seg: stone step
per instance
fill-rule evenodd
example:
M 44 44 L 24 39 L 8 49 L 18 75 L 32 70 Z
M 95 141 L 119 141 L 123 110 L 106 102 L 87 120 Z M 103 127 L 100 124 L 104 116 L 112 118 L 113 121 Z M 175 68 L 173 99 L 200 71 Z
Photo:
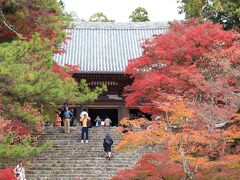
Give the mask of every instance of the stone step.
M 88 150 L 83 150 L 81 151 L 76 151 L 78 152 L 72 151 L 73 152 L 69 151 L 71 152 L 64 151 L 66 152 L 55 152 L 55 153 L 53 152 L 41 155 L 41 154 L 36 157 L 40 157 L 45 156 L 47 157 L 51 156 L 66 157 L 64 158 L 69 157 L 92 157 L 90 156 L 98 157 L 102 155 L 104 153 L 103 150 L 91 150 L 91 152 L 90 154 Z
M 107 176 L 111 176 L 115 174 L 119 168 L 114 169 L 116 170 L 102 170 L 104 169 L 98 170 L 92 169 L 91 171 L 89 170 L 69 170 L 71 169 L 65 170 L 36 170 L 26 171 L 27 175 L 38 175 L 40 178 L 42 174 L 48 175 L 48 176 L 55 175 L 56 178 L 57 177 L 64 177 L 62 176 L 68 177 L 69 175 L 80 176 L 84 174 L 89 175 L 97 175 L 95 174 L 101 175 L 98 177 L 102 177 L 103 175 Z M 68 176 L 65 175 L 69 174 L 68 175 Z
M 80 142 L 82 140 L 81 137 L 67 138 L 53 138 L 47 137 L 49 138 L 43 138 L 38 140 L 41 142 L 48 140 L 51 140 L 55 142 L 70 142 L 68 141 L 73 142 L 75 141 L 76 142 Z M 95 142 L 103 142 L 104 138 L 98 138 L 89 136 L 88 139 L 89 140 L 91 140 Z M 112 137 L 112 138 L 114 142 L 117 141 L 121 140 L 121 138 L 116 138 Z M 83 139 L 86 140 L 86 138 Z
M 106 177 L 104 178 L 112 176 L 112 175 L 116 173 L 114 172 L 108 171 L 110 172 L 104 171 L 106 172 L 100 171 L 94 171 L 93 173 L 85 172 L 81 172 L 79 171 L 75 173 L 73 173 L 73 171 L 64 172 L 58 171 L 53 172 L 49 173 L 46 174 L 44 171 L 39 171 L 39 173 L 37 173 L 33 171 L 31 172 L 26 172 L 29 174 L 25 177 L 27 177 L 27 180 L 28 180 L 28 177 L 35 177 L 33 176 L 38 177 L 45 177 L 43 176 L 50 178 L 50 177 L 54 178 L 59 177 L 57 178 L 66 177 L 90 177 L 88 178 L 93 177 Z M 35 174 L 30 174 L 33 173 Z
M 108 173 L 106 174 L 98 173 L 100 174 L 94 173 L 96 174 L 73 174 L 63 174 L 55 175 L 41 174 L 40 176 L 38 175 L 31 175 L 27 176 L 27 180 L 91 180 L 95 179 L 100 180 L 108 180 L 113 175 Z
M 84 140 L 84 143 L 79 142 L 81 141 L 77 142 L 73 142 L 69 144 L 67 143 L 69 142 L 64 143 L 66 142 L 61 143 L 59 142 L 54 142 L 53 147 L 54 148 L 63 148 L 61 149 L 73 148 L 75 147 L 84 149 L 86 148 L 98 146 L 96 147 L 100 147 L 99 146 L 103 147 L 103 142 L 91 142 L 91 140 L 89 140 L 87 144 Z M 114 142 L 113 144 L 117 144 L 117 141 L 116 143 Z
M 66 151 L 68 152 L 77 151 L 75 152 L 79 151 L 80 153 L 80 151 L 84 152 L 92 150 L 90 151 L 98 150 L 96 151 L 102 150 L 103 152 L 103 148 L 104 148 L 102 144 L 98 145 L 99 144 L 92 144 L 88 143 L 90 144 L 84 145 L 80 144 L 75 146 L 65 147 L 60 147 L 65 145 L 58 146 L 57 148 L 57 146 L 53 146 L 51 149 L 47 150 L 47 152 L 51 152 L 53 151 L 58 152 L 62 152 L 62 151 L 66 152 Z M 114 150 L 114 147 L 116 146 L 112 146 L 112 150 Z
M 44 163 L 48 164 L 49 162 L 56 163 L 70 163 L 70 162 L 74 163 L 78 163 L 85 162 L 85 163 L 90 160 L 88 159 L 76 159 L 75 157 L 71 159 L 62 157 L 50 159 L 46 157 L 38 157 L 33 160 L 34 163 L 38 162 L 40 163 Z M 118 157 L 114 155 L 112 158 L 112 161 L 124 162 L 128 162 L 135 161 L 136 159 L 136 157 L 131 156 L 127 156 L 123 157 L 125 156 Z M 97 156 L 99 157 L 95 157 L 91 159 L 91 162 L 96 163 L 99 161 L 105 161 L 105 157 L 101 157 Z
M 65 132 L 54 133 L 50 133 L 39 136 L 41 137 L 51 136 L 56 137 L 62 137 L 66 136 L 64 137 L 77 136 L 81 136 L 81 131 L 79 132 L 71 132 L 68 134 L 63 133 Z M 104 136 L 107 134 L 104 132 L 97 132 L 89 131 L 89 135 L 97 135 Z M 110 133 L 110 135 L 114 137 L 114 136 L 118 137 L 121 136 L 113 133 Z
M 103 133 L 115 133 L 115 128 L 93 128 L 88 130 L 90 131 L 88 132 Z M 40 134 L 35 134 L 38 135 L 42 135 L 53 134 L 60 133 L 64 133 L 64 129 L 62 128 L 56 129 L 52 128 L 54 129 L 47 129 L 44 133 Z M 81 132 L 81 128 L 75 129 L 77 128 L 70 128 L 70 133 L 77 133 Z
M 73 141 L 74 140 L 81 140 L 81 136 L 76 135 L 76 136 L 71 137 L 65 136 L 67 137 L 58 137 L 50 136 L 42 137 L 38 139 L 39 141 L 50 140 L 63 140 L 61 141 L 65 140 L 65 141 L 69 140 Z M 88 138 L 89 139 L 101 141 L 103 141 L 103 140 L 105 136 L 101 136 L 99 135 L 95 136 L 93 135 L 89 135 Z M 119 137 L 116 137 L 112 136 L 112 139 L 115 140 L 120 140 L 123 138 Z M 84 136 L 84 139 L 86 139 L 86 136 Z
M 62 175 L 58 176 L 54 175 L 51 176 L 47 175 L 42 174 L 44 175 L 38 176 L 40 175 L 34 176 L 35 175 L 31 176 L 27 176 L 27 180 L 91 180 L 95 179 L 100 180 L 109 180 L 111 175 L 107 174 L 106 175 L 102 174 L 97 175 L 81 174 L 71 175 L 73 174 Z
M 44 171 L 51 171 L 50 174 L 52 174 L 54 172 L 75 172 L 73 173 L 78 172 L 76 173 L 83 172 L 81 173 L 86 172 L 93 173 L 97 171 L 116 171 L 120 168 L 124 168 L 127 166 L 117 166 L 97 167 L 71 167 L 65 166 L 63 167 L 53 167 L 55 168 L 49 167 L 34 167 L 30 169 L 32 170 L 27 170 L 28 174 L 29 173 L 33 171 L 40 171 L 44 173 L 47 173 Z
M 35 163 L 34 168 L 30 168 L 32 169 L 37 168 L 56 168 L 67 167 L 71 168 L 72 167 L 81 167 L 81 169 L 83 165 L 87 167 L 92 167 L 92 165 L 101 165 L 101 166 L 95 168 L 101 168 L 105 166 L 110 167 L 125 167 L 130 163 L 128 162 L 117 162 L 115 159 L 115 162 L 112 158 L 110 161 L 106 159 L 104 160 L 106 161 L 96 162 L 80 162 L 76 164 L 74 163 L 65 163 L 67 162 L 59 163 L 47 163 L 49 164 L 41 163 Z
M 53 139 L 47 138 L 49 139 L 42 139 L 37 142 L 42 142 L 44 143 L 49 140 L 53 142 L 55 144 L 61 144 L 66 143 L 71 145 L 71 143 L 73 143 L 80 144 L 82 139 L 81 138 L 71 139 Z M 98 139 L 90 137 L 88 138 L 89 144 L 90 142 L 93 143 L 98 143 L 102 144 L 103 143 L 103 139 Z M 112 138 L 114 143 L 119 142 L 121 139 L 120 138 L 116 139 Z M 85 144 L 85 140 L 86 140 L 84 137 L 84 142 Z
M 82 139 L 79 136 L 79 138 L 60 139 L 61 138 L 57 139 L 53 139 L 49 138 L 39 140 L 39 142 L 44 142 L 44 143 L 48 140 L 50 140 L 54 142 L 55 143 L 66 143 L 66 141 L 68 145 L 69 144 L 72 142 L 76 143 L 80 143 Z M 103 143 L 103 139 L 101 139 L 103 138 L 99 139 L 92 137 L 88 137 L 89 142 L 100 143 L 102 144 Z M 118 138 L 112 138 L 114 142 L 118 142 L 122 139 Z M 86 139 L 84 137 L 84 143 Z
M 83 157 L 81 156 L 75 157 L 71 157 L 71 156 L 63 158 L 64 157 L 53 157 L 43 156 L 41 157 L 37 157 L 36 160 L 45 160 L 51 162 L 49 161 L 54 161 L 59 160 L 60 162 L 63 161 L 70 161 L 78 159 L 85 162 L 90 161 L 92 161 L 97 159 L 100 160 L 99 161 L 105 157 L 101 157 L 101 159 L 100 159 L 98 159 L 99 158 L 99 156 L 87 156 Z M 129 161 L 135 160 L 137 158 L 129 158 L 126 156 L 122 157 L 116 157 L 112 158 L 115 159 L 119 161 L 126 159 L 124 158 L 129 159 Z M 89 158 L 87 159 L 82 159 L 84 158 Z
M 71 164 L 78 163 L 76 164 L 89 163 L 94 163 L 92 164 L 103 163 L 101 162 L 105 163 L 106 159 L 105 157 L 100 157 L 102 158 L 97 157 L 96 158 L 82 159 L 62 159 L 58 158 L 48 159 L 41 158 L 33 160 L 32 162 L 35 164 L 47 164 L 45 165 L 52 164 L 62 164 L 67 163 L 65 164 L 73 163 Z M 112 157 L 110 162 L 113 163 L 117 163 L 115 164 L 121 163 L 119 164 L 124 163 L 133 162 L 137 160 L 133 158 L 129 158 L 125 157 L 125 158 Z
M 48 179 L 52 180 L 57 179 L 75 179 L 73 180 L 82 179 L 88 179 L 93 180 L 104 179 L 108 179 L 115 174 L 120 170 L 134 166 L 138 159 L 139 155 L 135 152 L 114 152 L 111 160 L 110 161 L 104 157 L 103 146 L 103 139 L 106 133 L 110 133 L 114 141 L 115 146 L 122 138 L 122 134 L 115 134 L 115 128 L 97 128 L 95 127 L 89 130 L 89 144 L 81 144 L 81 128 L 71 127 L 70 130 L 70 134 L 64 134 L 62 126 L 57 128 L 50 128 L 46 129 L 45 133 L 40 136 L 39 140 L 39 144 L 46 142 L 48 140 L 53 140 L 53 148 L 44 153 L 37 156 L 33 159 L 31 166 L 27 167 L 26 171 L 27 179 L 34 180 Z

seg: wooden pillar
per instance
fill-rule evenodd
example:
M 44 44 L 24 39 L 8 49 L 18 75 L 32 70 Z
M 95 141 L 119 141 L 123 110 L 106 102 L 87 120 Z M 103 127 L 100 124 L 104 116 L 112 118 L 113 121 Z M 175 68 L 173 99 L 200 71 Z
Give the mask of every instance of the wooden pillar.
M 76 109 L 76 117 L 78 123 L 80 119 L 81 108 L 79 107 L 78 107 Z
M 76 126 L 79 127 L 79 122 L 80 118 L 81 108 L 80 107 L 76 107 L 76 119 L 77 123 L 76 121 Z
M 119 114 L 119 120 L 123 119 L 124 118 L 129 118 L 129 109 L 123 105 L 120 107 Z

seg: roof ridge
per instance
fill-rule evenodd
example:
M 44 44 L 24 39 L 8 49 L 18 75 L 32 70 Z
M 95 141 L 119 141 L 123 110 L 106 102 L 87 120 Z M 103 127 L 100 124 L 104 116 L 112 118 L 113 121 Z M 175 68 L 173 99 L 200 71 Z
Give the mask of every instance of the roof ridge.
M 73 28 L 76 29 L 120 29 L 156 29 L 167 28 L 168 26 L 167 22 L 129 22 L 125 23 L 115 22 L 78 22 L 74 24 L 77 26 Z

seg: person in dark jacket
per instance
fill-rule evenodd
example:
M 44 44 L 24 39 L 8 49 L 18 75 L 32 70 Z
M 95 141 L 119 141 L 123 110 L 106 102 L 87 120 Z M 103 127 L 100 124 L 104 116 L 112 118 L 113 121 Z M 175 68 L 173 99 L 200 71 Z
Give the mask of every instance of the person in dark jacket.
M 100 117 L 98 115 L 94 121 L 96 123 L 96 127 L 100 127 L 101 125 L 101 121 L 102 121 Z
M 61 126 L 64 126 L 64 121 L 63 114 L 66 109 L 67 107 L 68 109 L 68 105 L 67 102 L 65 102 L 60 110 L 60 113 L 58 113 L 60 118 L 61 118 Z
M 72 112 L 71 113 L 68 109 L 68 107 L 66 107 L 63 112 L 64 127 L 64 132 L 66 133 L 70 133 L 70 120 L 73 115 Z
M 107 133 L 104 139 L 103 144 L 104 150 L 106 154 L 106 158 L 110 159 L 109 160 L 110 162 L 111 156 L 111 148 L 113 144 L 113 141 L 110 135 L 110 134 Z

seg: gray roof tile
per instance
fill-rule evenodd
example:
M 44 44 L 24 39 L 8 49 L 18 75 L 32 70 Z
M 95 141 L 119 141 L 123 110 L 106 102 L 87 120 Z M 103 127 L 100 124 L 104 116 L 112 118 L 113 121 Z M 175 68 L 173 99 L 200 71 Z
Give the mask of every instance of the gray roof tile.
M 63 54 L 54 54 L 54 60 L 60 65 L 68 64 L 73 65 L 80 65 L 80 71 L 83 73 L 122 73 L 127 65 L 129 59 L 137 58 L 142 55 L 141 43 L 144 39 L 151 38 L 155 34 L 161 34 L 167 31 L 168 26 L 163 23 L 144 22 L 136 23 L 104 23 L 96 22 L 94 23 L 85 22 L 81 23 L 78 23 L 75 28 L 65 30 L 71 34 L 69 40 L 67 40 L 67 44 L 63 44 L 62 46 L 65 51 Z

